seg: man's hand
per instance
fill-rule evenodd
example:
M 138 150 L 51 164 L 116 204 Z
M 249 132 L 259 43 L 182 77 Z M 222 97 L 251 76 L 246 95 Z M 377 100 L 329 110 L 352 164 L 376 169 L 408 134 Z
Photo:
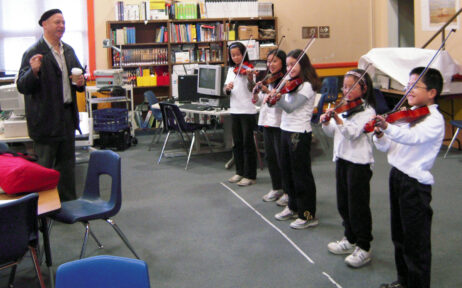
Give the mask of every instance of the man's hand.
M 42 62 L 43 55 L 41 54 L 36 54 L 30 58 L 29 63 L 33 72 L 33 74 L 37 77 L 38 77 L 38 73 L 40 70 Z

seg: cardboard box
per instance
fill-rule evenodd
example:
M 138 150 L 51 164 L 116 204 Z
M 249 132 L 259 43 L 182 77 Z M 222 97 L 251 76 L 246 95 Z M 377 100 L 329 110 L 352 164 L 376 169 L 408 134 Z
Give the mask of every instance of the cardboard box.
M 259 26 L 248 26 L 240 25 L 238 29 L 238 39 L 241 40 L 245 40 L 250 39 L 251 35 L 252 37 L 252 39 L 258 39 L 259 32 L 258 27 Z
M 26 120 L 5 120 L 4 122 L 3 120 L 4 128 L 4 137 L 6 138 L 19 137 L 29 137 L 28 133 L 27 124 Z
M 272 50 L 277 49 L 277 46 L 275 45 L 270 45 L 272 46 L 263 45 L 265 46 L 260 46 L 259 51 L 260 56 L 260 60 L 266 60 L 267 54 Z

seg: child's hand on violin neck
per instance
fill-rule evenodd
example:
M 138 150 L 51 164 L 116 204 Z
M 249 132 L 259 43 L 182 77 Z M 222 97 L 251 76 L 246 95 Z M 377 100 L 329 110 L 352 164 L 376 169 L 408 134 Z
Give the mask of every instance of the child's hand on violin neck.
M 374 117 L 375 123 L 375 127 L 380 129 L 383 130 L 387 129 L 388 124 L 383 116 L 378 115 Z
M 229 91 L 233 89 L 234 85 L 233 86 L 233 82 L 231 82 L 227 84 L 226 89 L 227 90 Z

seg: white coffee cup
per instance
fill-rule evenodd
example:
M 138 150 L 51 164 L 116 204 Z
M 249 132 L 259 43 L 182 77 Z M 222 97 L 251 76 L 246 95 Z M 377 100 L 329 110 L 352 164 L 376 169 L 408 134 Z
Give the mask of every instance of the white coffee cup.
M 82 69 L 76 67 L 71 69 L 72 79 L 72 84 L 76 85 L 80 77 L 83 73 Z

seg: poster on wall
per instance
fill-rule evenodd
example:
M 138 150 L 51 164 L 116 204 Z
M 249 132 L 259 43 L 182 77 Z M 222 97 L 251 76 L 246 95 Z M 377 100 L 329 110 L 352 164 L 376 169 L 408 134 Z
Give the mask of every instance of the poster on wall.
M 421 0 L 421 9 L 422 29 L 425 31 L 435 31 L 439 29 L 456 14 L 459 9 L 459 0 Z M 447 27 L 447 29 L 458 29 L 459 25 L 458 16 Z

